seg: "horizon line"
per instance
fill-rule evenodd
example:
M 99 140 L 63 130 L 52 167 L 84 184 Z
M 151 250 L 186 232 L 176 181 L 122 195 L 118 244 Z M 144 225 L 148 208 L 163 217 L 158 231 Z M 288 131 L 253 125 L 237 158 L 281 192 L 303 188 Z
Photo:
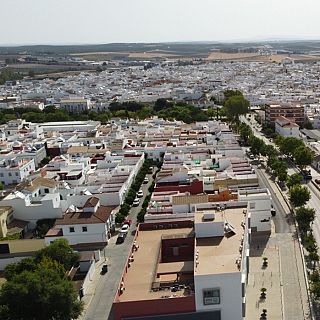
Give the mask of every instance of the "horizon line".
M 304 38 L 276 37 L 274 38 L 241 39 L 221 40 L 200 40 L 166 41 L 150 42 L 146 41 L 136 42 L 137 41 L 129 42 L 94 42 L 90 43 L 84 42 L 76 42 L 74 43 L 70 42 L 62 43 L 56 42 L 46 43 L 42 42 L 36 43 L 26 43 L 4 44 L 0 43 L 0 47 L 10 47 L 14 48 L 14 47 L 37 46 L 97 46 L 101 45 L 122 44 L 142 44 L 140 45 L 147 44 L 186 44 L 199 43 L 208 44 L 241 43 L 251 43 L 266 42 L 264 43 L 273 42 L 298 42 L 300 41 L 305 42 L 309 41 L 314 42 L 320 42 L 320 38 Z

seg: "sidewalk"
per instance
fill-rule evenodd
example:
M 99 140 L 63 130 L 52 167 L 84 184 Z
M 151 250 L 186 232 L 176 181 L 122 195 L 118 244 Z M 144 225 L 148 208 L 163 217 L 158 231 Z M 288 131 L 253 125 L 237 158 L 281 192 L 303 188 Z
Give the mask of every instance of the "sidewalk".
M 280 262 L 279 251 L 276 236 L 272 235 L 269 239 L 266 245 L 261 252 L 261 243 L 255 243 L 255 246 L 250 248 L 250 254 L 249 263 L 250 267 L 246 295 L 246 320 L 254 320 L 259 319 L 263 309 L 267 310 L 268 319 L 284 319 L 283 314 L 283 298 Z M 261 288 L 266 288 L 266 299 L 260 299 Z M 268 257 L 268 266 L 265 268 L 262 267 L 263 257 Z M 303 318 L 295 318 L 300 320 Z
M 108 258 L 105 262 L 105 257 L 101 256 L 101 260 L 96 263 L 95 270 L 93 277 L 87 289 L 86 293 L 83 297 L 81 301 L 84 303 L 84 309 L 82 315 L 77 319 L 82 320 L 84 320 L 86 315 L 87 310 L 90 303 L 95 294 L 96 289 L 97 285 L 100 281 L 101 277 L 103 277 L 107 276 L 107 272 L 105 275 L 101 275 L 100 273 L 103 265 L 107 263 L 109 267 L 109 263 Z
M 254 320 L 259 319 L 263 309 L 267 310 L 268 319 L 304 320 L 310 319 L 308 299 L 304 281 L 302 261 L 299 257 L 299 245 L 291 234 L 277 234 L 273 232 L 265 245 L 261 242 L 256 242 L 251 246 L 249 262 L 250 267 L 246 295 L 246 320 Z M 260 299 L 260 288 L 266 288 L 266 299 Z M 264 256 L 268 258 L 268 265 L 265 269 L 262 265 Z
M 246 319 L 259 319 L 263 309 L 267 309 L 268 318 L 273 319 L 300 320 L 311 319 L 304 265 L 304 258 L 297 238 L 294 224 L 288 221 L 289 214 L 285 220 L 290 223 L 290 228 L 291 232 L 275 233 L 274 223 L 270 239 L 265 239 L 266 243 L 261 244 L 259 241 L 252 241 L 249 262 L 250 267 L 248 280 L 246 308 Z M 266 175 L 265 170 L 261 170 L 263 175 L 268 178 L 268 183 L 279 202 L 286 213 L 290 213 L 290 206 L 286 194 L 280 190 L 279 186 Z M 260 288 L 267 288 L 267 297 L 264 301 L 260 299 Z M 268 268 L 262 268 L 262 257 L 268 257 Z

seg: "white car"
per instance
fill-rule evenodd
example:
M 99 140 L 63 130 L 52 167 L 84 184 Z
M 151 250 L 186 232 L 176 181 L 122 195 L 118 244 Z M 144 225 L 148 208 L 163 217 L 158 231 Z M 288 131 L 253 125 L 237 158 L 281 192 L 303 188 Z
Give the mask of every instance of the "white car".
M 127 233 L 129 229 L 130 225 L 129 227 L 129 224 L 125 224 L 123 225 L 122 226 L 120 232 L 121 233 Z
M 136 198 L 133 202 L 132 206 L 136 206 L 134 207 L 139 206 L 140 200 L 139 198 Z
M 143 196 L 143 191 L 140 189 L 137 194 L 138 199 L 139 198 L 142 198 Z

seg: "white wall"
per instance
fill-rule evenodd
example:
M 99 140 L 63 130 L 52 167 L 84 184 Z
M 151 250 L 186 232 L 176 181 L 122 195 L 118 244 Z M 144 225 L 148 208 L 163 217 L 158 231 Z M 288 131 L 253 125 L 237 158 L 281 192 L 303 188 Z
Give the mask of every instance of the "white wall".
M 85 243 L 103 242 L 107 242 L 108 239 L 107 234 L 107 226 L 103 222 L 98 224 L 92 224 L 58 225 L 58 224 L 54 227 L 58 228 L 62 228 L 63 232 L 62 238 L 68 239 L 69 244 L 74 245 L 74 244 Z M 47 246 L 52 241 L 62 237 L 46 237 L 45 240 Z M 82 232 L 82 227 L 87 227 L 87 232 Z M 75 231 L 70 233 L 70 227 L 73 227 Z
M 86 294 L 86 292 L 93 278 L 93 276 L 95 269 L 95 264 L 94 260 L 93 260 L 89 269 L 83 282 L 82 287 L 83 290 L 83 294 Z
M 275 126 L 275 131 L 281 135 L 281 136 L 286 137 L 292 137 L 299 138 L 300 130 L 299 132 L 299 127 L 288 128 L 286 127 L 281 127 L 276 121 Z
M 41 201 L 41 203 L 32 204 L 27 206 L 25 200 L 20 198 L 8 200 L 5 199 L 1 201 L 1 205 L 5 205 L 12 206 L 14 210 L 14 218 L 23 220 L 30 221 L 31 227 L 35 226 L 37 220 L 42 219 L 62 218 L 62 209 L 56 204 L 60 204 L 59 194 L 57 194 L 57 198 L 55 200 Z
M 236 273 L 231 273 L 208 275 L 194 275 L 195 285 L 195 289 L 196 311 L 221 310 L 221 320 L 242 320 L 242 295 L 241 272 L 234 272 Z M 203 305 L 203 289 L 209 289 L 212 288 L 220 288 L 220 305 Z

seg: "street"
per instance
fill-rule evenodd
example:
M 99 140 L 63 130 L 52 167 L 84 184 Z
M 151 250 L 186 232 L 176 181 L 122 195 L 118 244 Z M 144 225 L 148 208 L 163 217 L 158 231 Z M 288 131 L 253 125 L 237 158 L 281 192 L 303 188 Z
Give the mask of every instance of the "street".
M 140 203 L 138 207 L 132 207 L 129 214 L 129 217 L 132 221 L 129 231 L 124 243 L 116 245 L 117 234 L 111 238 L 108 245 L 105 250 L 107 262 L 109 267 L 108 272 L 102 276 L 99 275 L 96 284 L 95 292 L 83 318 L 87 320 L 101 320 L 112 319 L 112 311 L 111 311 L 113 302 L 125 264 L 127 260 L 130 248 L 131 248 L 134 234 L 136 229 L 137 215 L 141 209 L 142 202 L 148 193 L 148 189 L 153 181 L 152 174 L 147 174 L 146 176 L 149 180 L 148 184 L 142 184 L 141 188 L 144 194 L 143 198 L 140 198 Z

